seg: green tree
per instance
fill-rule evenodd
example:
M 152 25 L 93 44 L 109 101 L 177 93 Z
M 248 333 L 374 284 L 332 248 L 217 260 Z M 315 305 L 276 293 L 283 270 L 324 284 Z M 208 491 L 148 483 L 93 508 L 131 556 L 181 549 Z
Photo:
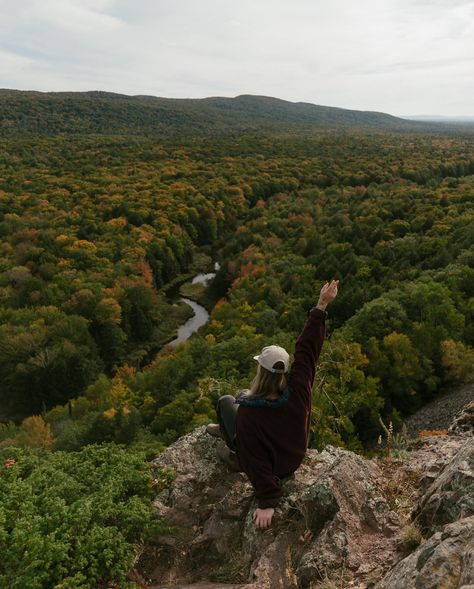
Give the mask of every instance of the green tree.
M 428 396 L 433 393 L 436 388 L 436 381 L 433 377 L 432 363 L 427 358 L 423 357 L 406 334 L 392 332 L 383 338 L 381 342 L 371 337 L 367 346 L 367 354 L 370 362 L 369 367 L 370 374 L 375 376 L 381 381 L 381 390 L 386 401 L 385 408 L 386 414 L 394 407 L 407 416 L 423 404 L 423 395 Z

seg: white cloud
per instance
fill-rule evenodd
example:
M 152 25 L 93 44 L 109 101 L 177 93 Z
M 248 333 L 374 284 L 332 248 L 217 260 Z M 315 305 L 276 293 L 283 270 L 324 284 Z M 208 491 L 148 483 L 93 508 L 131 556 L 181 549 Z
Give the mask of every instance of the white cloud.
M 132 94 L 150 94 L 174 97 L 232 96 L 243 93 L 271 95 L 291 100 L 402 114 L 436 113 L 441 114 L 473 114 L 474 46 L 473 42 L 474 1 L 450 0 L 333 0 L 329 2 L 321 0 L 200 0 L 24 0 L 17 5 L 0 0 L 0 51 L 11 56 L 0 69 L 0 86 L 47 90 L 101 89 Z
M 0 76 L 5 76 L 13 74 L 18 71 L 20 71 L 28 66 L 33 63 L 31 59 L 30 59 L 14 53 L 0 50 Z
M 49 25 L 53 30 L 56 28 L 67 32 L 87 35 L 112 31 L 120 28 L 123 24 L 120 19 L 105 12 L 113 6 L 113 0 L 34 0 L 27 2 L 28 8 L 23 8 L 22 15 L 24 19 L 44 27 Z

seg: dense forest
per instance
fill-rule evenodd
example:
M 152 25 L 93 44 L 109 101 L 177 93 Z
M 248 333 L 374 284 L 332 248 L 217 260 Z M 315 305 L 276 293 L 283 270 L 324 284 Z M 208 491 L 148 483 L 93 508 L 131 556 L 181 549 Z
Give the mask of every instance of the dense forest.
M 292 352 L 295 340 L 326 279 L 339 278 L 339 296 L 328 308 L 327 335 L 313 392 L 311 447 L 321 449 L 330 442 L 365 454 L 390 422 L 399 431 L 405 417 L 449 387 L 472 379 L 474 362 L 474 134 L 324 130 L 308 132 L 247 132 L 177 138 L 116 135 L 25 135 L 0 139 L 0 425 L 1 488 L 0 495 L 0 548 L 8 557 L 0 566 L 0 587 L 49 587 L 61 577 L 60 554 L 71 553 L 70 528 L 76 526 L 76 537 L 92 537 L 89 550 L 75 544 L 75 555 L 87 561 L 94 584 L 124 577 L 133 540 L 149 541 L 164 529 L 147 529 L 150 490 L 164 482 L 168 473 L 149 473 L 143 461 L 195 427 L 215 420 L 215 402 L 220 395 L 247 388 L 256 368 L 252 357 L 266 344 L 277 343 Z M 221 266 L 206 292 L 207 306 L 212 309 L 208 324 L 176 349 L 165 346 L 190 311 L 167 296 L 170 286 L 197 271 L 210 269 L 217 260 Z M 42 496 L 47 479 L 57 479 L 52 494 L 62 507 L 64 527 L 54 549 L 47 533 L 58 513 Z M 29 513 L 37 513 L 34 531 L 13 515 L 26 496 Z M 70 587 L 90 587 L 73 564 L 67 565 Z M 28 532 L 37 541 L 35 552 L 19 557 L 18 547 Z M 89 495 L 100 494 L 99 479 L 104 490 L 96 516 Z M 101 562 L 105 550 L 121 552 L 119 561 Z M 8 585 L 9 573 L 23 569 L 17 585 Z M 71 507 L 88 514 L 81 528 Z M 35 562 L 35 554 L 48 554 L 50 566 Z M 41 567 L 44 572 L 40 585 L 29 582 Z M 96 473 L 90 483 L 81 464 Z M 115 527 L 120 530 L 120 542 L 113 545 Z
M 296 103 L 265 96 L 242 95 L 234 98 L 214 97 L 199 99 L 177 99 L 148 96 L 133 96 L 104 92 L 37 92 L 0 89 L 0 136 L 17 136 L 21 134 L 113 134 L 168 137 L 172 135 L 181 140 L 184 135 L 228 135 L 233 132 L 254 131 L 260 132 L 307 131 L 321 128 L 342 129 L 366 128 L 401 131 L 411 130 L 450 129 L 451 125 L 406 120 L 379 112 L 349 110 L 300 102 Z

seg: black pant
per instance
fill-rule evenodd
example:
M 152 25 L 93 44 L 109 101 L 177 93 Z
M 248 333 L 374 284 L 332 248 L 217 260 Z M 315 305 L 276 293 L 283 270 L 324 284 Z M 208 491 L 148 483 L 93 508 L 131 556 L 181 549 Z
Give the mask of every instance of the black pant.
M 218 422 L 225 441 L 227 445 L 232 451 L 236 452 L 235 439 L 235 421 L 236 415 L 239 405 L 234 403 L 235 398 L 231 395 L 224 395 L 219 398 L 216 405 L 216 410 Z

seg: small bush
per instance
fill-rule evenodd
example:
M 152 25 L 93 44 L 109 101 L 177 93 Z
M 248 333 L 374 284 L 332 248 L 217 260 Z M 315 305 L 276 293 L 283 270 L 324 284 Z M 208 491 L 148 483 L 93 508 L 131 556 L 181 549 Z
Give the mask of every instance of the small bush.
M 79 422 L 74 422 L 70 421 L 62 430 L 58 435 L 55 441 L 54 446 L 55 449 L 65 451 L 77 451 L 87 444 L 87 434 L 89 429 L 87 425 Z
M 48 452 L 38 449 L 0 448 L 0 589 L 49 589 L 53 587 L 65 589 L 96 589 L 109 587 L 111 583 L 119 583 L 120 587 L 128 586 L 125 579 L 127 571 L 134 565 L 134 542 L 153 542 L 154 538 L 170 531 L 169 527 L 154 515 L 151 500 L 155 494 L 157 472 L 151 470 L 142 453 L 111 444 L 85 447 L 79 452 Z M 161 477 L 167 480 L 169 473 L 164 472 Z
M 10 446 L 38 448 L 52 448 L 54 440 L 50 425 L 46 423 L 42 417 L 38 415 L 34 415 L 24 419 L 15 434 L 12 438 L 4 439 L 0 445 L 5 447 Z
M 417 526 L 412 523 L 409 523 L 402 529 L 397 538 L 397 550 L 404 555 L 408 555 L 410 553 L 419 546 L 423 538 L 421 532 Z

